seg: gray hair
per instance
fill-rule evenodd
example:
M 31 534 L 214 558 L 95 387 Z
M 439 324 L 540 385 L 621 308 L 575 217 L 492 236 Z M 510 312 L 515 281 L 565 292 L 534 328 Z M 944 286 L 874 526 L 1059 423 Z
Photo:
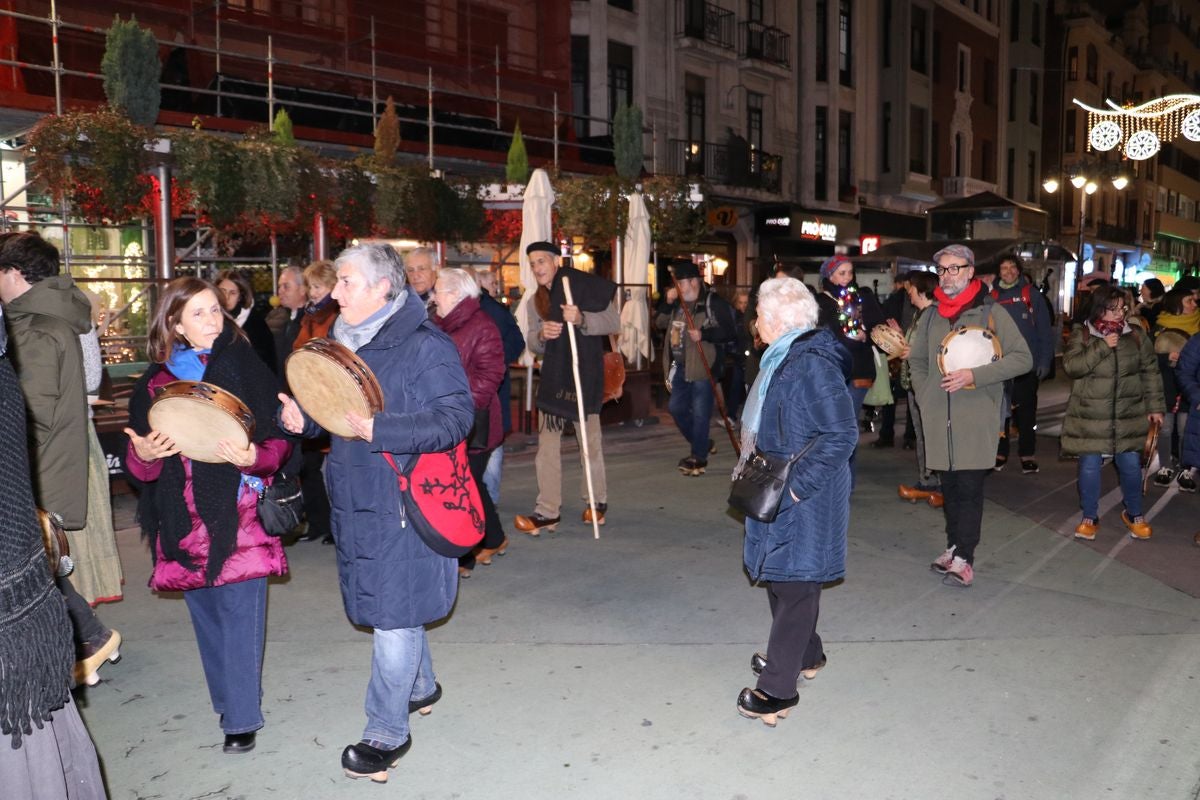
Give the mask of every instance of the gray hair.
M 433 248 L 423 247 L 418 247 L 409 251 L 408 256 L 410 259 L 414 256 L 429 256 L 431 266 L 435 272 L 441 267 L 440 260 L 437 250 Z
M 398 251 L 389 244 L 377 243 L 367 243 L 353 246 L 342 251 L 333 263 L 335 271 L 339 270 L 342 266 L 352 262 L 364 278 L 368 287 L 374 287 L 383 279 L 390 280 L 390 288 L 385 299 L 389 301 L 395 299 L 404 290 L 405 284 L 404 260 Z
M 796 329 L 808 330 L 815 327 L 819 316 L 819 309 L 813 294 L 803 282 L 791 277 L 778 277 L 766 281 L 759 287 L 757 306 L 758 316 L 777 328 L 780 335 Z
M 277 276 L 281 277 L 288 272 L 294 272 L 301 281 L 303 280 L 303 268 L 294 264 L 288 264 L 280 269 Z
M 445 288 L 451 292 L 456 298 L 456 304 L 467 297 L 478 298 L 480 294 L 480 289 L 471 273 L 464 269 L 458 268 L 443 268 L 437 272 L 437 283 L 445 283 Z

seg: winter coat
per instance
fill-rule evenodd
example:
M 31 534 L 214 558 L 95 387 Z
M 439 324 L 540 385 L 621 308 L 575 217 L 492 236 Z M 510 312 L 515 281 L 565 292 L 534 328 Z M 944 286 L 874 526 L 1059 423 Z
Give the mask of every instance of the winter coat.
M 481 308 L 492 320 L 496 324 L 504 347 L 505 375 L 498 392 L 504 431 L 506 433 L 512 429 L 511 416 L 512 395 L 511 388 L 511 380 L 508 365 L 516 362 L 525 348 L 524 339 L 512 313 L 507 307 L 483 291 L 479 299 Z
M 774 375 L 763 402 L 756 446 L 770 455 L 790 458 L 812 443 L 811 449 L 793 465 L 777 518 L 770 524 L 747 518 L 744 548 L 744 566 L 753 580 L 827 582 L 844 576 L 851 483 L 849 461 L 858 439 L 854 408 L 847 385 L 851 361 L 830 330 L 819 328 L 797 338 Z
M 1111 454 L 1142 450 L 1148 430 L 1147 414 L 1164 412 L 1164 401 L 1162 381 L 1150 336 L 1138 326 L 1132 327 L 1127 323 L 1119 338 L 1117 348 L 1111 348 L 1089 322 L 1072 329 L 1063 357 L 1063 371 L 1074 380 L 1068 402 L 1060 441 L 1063 454 L 1075 456 L 1086 454 Z
M 311 310 L 306 308 L 300 316 L 299 329 L 291 345 L 292 350 L 296 350 L 314 338 L 327 338 L 331 336 L 330 331 L 339 314 L 340 306 L 328 295 L 323 302 Z
M 436 316 L 432 318 L 435 324 L 451 337 L 459 354 L 469 385 L 476 412 L 487 411 L 487 450 L 493 449 L 503 441 L 504 435 L 498 390 L 507 371 L 503 346 L 498 329 L 486 313 L 481 310 L 479 300 L 466 296 L 443 318 Z
M 672 347 L 673 327 L 678 329 L 683 357 L 684 377 L 686 381 L 708 381 L 708 376 L 701 358 L 702 351 L 714 378 L 721 377 L 727 345 L 736 343 L 737 333 L 733 307 L 723 297 L 704 286 L 696 302 L 690 308 L 693 324 L 701 332 L 701 342 L 694 343 L 686 331 L 687 320 L 679 301 L 663 306 L 656 317 L 656 326 L 659 331 L 668 331 L 664 367 L 668 376 L 676 347 Z
M 91 330 L 90 303 L 69 275 L 57 275 L 39 281 L 4 307 L 9 329 L 9 353 L 13 360 L 28 409 L 31 460 L 33 464 L 35 498 L 41 508 L 61 515 L 66 530 L 83 529 L 87 514 L 88 436 L 89 415 L 86 401 L 84 368 L 79 336 Z
M 868 333 L 877 325 L 885 322 L 884 313 L 875 295 L 871 290 L 861 286 L 857 286 L 861 304 L 861 322 L 863 329 L 868 335 L 863 342 L 844 335 L 838 317 L 839 311 L 836 299 L 830 294 L 832 285 L 827 281 L 823 281 L 826 290 L 815 293 L 820 312 L 819 325 L 829 328 L 835 335 L 841 345 L 849 354 L 852 360 L 852 368 L 851 379 L 867 386 L 873 383 L 877 375 L 873 346 Z
M 1031 352 L 1036 373 L 1040 376 L 1049 375 L 1054 359 L 1054 333 L 1049 307 L 1040 291 L 1030 283 L 1026 277 L 1020 276 L 1015 286 L 1006 289 L 1000 286 L 997 280 L 991 296 L 1008 311 L 1024 338 Z M 1029 303 L 1025 301 L 1025 291 L 1028 291 Z
M 419 453 L 446 451 L 464 439 L 472 426 L 474 402 L 455 344 L 427 318 L 425 305 L 413 292 L 407 292 L 405 302 L 356 353 L 377 377 L 384 399 L 384 410 L 373 417 L 373 442 L 333 437 L 325 471 L 337 552 L 340 583 L 346 614 L 353 623 L 380 629 L 412 628 L 439 620 L 450 612 L 455 600 L 458 581 L 456 560 L 437 555 L 424 544 L 409 523 L 402 527 L 399 511 L 401 498 L 396 476 L 381 453 L 390 451 L 401 469 L 406 469 Z M 309 419 L 303 435 L 316 437 L 323 431 Z
M 975 388 L 946 392 L 940 385 L 942 377 L 938 364 L 938 353 L 941 343 L 951 330 L 951 321 L 939 314 L 937 301 L 924 312 L 913 336 L 909 365 L 913 392 L 920 410 L 925 442 L 927 467 L 933 470 L 962 470 L 989 469 L 993 467 L 1002 423 L 1003 382 L 1031 371 L 1034 363 L 1029 348 L 1013 320 L 982 289 L 970 306 L 961 312 L 953 327 L 958 328 L 970 326 L 988 328 L 999 340 L 1003 357 L 973 370 Z
M 1176 382 L 1182 395 L 1180 410 L 1187 410 L 1188 418 L 1181 447 L 1181 463 L 1187 467 L 1200 467 L 1200 336 L 1193 336 L 1183 348 L 1175 372 Z
M 213 587 L 271 575 L 284 575 L 288 570 L 281 539 L 265 533 L 257 513 L 258 493 L 245 484 L 239 490 L 236 500 L 238 524 L 236 549 L 225 562 Z M 154 566 L 148 587 L 157 591 L 183 591 L 206 587 L 204 564 L 208 563 L 211 540 L 208 530 L 196 509 L 192 472 L 192 460 L 180 455 L 184 467 L 185 479 L 182 498 L 191 520 L 191 532 L 180 541 L 180 547 L 191 561 L 192 567 L 165 557 L 161 542 L 155 541 Z M 256 462 L 243 473 L 263 479 L 268 484 L 291 453 L 291 444 L 287 439 L 272 438 L 256 444 Z M 157 481 L 163 467 L 163 459 L 147 463 L 140 458 L 130 443 L 126 455 L 126 471 L 142 484 Z M 152 398 L 163 385 L 179 379 L 164 367 L 148 379 L 146 390 Z
M 251 310 L 241 327 L 259 358 L 274 373 L 277 367 L 277 361 L 275 347 L 275 337 L 268 325 L 266 319 L 266 312 L 258 306 L 254 306 Z

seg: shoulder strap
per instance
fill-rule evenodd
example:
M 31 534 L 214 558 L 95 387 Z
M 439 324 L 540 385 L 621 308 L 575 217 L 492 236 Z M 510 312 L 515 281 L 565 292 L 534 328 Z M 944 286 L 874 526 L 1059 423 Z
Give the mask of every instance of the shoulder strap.
M 1033 309 L 1031 297 L 1031 284 L 1027 282 L 1022 287 L 1021 296 L 1023 301 L 1027 307 L 1028 311 L 1032 312 Z

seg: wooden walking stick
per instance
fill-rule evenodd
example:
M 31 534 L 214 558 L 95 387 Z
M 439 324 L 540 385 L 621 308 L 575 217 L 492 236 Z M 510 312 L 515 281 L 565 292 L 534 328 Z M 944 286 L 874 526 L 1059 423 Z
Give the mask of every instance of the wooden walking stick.
M 586 419 L 579 366 L 578 349 L 575 333 L 575 324 L 565 323 L 567 330 L 572 359 L 572 369 L 577 398 L 578 422 L 577 431 L 582 454 L 588 495 L 588 499 L 595 539 L 599 540 L 599 523 L 596 507 L 588 447 Z M 568 277 L 564 274 L 562 280 L 565 298 L 568 305 L 575 305 L 573 299 Z
M 709 363 L 699 342 L 693 342 L 696 346 L 714 395 L 719 412 L 733 448 L 735 457 L 739 454 L 741 449 L 740 444 L 731 426 L 727 415 L 722 393 L 713 376 Z M 672 269 L 669 273 L 681 307 L 684 313 L 688 331 L 696 330 L 692 314 L 682 296 L 682 292 Z

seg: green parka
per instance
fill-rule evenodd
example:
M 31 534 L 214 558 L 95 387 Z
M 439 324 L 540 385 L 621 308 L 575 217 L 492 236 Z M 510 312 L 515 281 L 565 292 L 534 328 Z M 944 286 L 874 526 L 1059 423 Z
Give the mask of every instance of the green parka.
M 936 471 L 989 469 L 994 466 L 1002 420 L 1003 382 L 1032 370 L 1033 360 L 1027 343 L 1009 314 L 982 290 L 970 307 L 961 312 L 953 327 L 977 326 L 990 329 L 1000 342 L 1002 357 L 991 363 L 974 369 L 975 388 L 948 393 L 940 387 L 941 375 L 937 359 L 941 343 L 951 330 L 951 322 L 938 312 L 936 303 L 923 313 L 912 340 L 909 363 L 913 390 L 920 411 L 924 435 L 927 467 Z
M 91 330 L 90 303 L 67 274 L 45 278 L 4 306 L 10 335 L 9 345 L 28 410 L 30 454 L 34 469 L 36 502 L 45 510 L 62 515 L 65 529 L 76 530 L 85 526 L 87 510 L 88 448 L 87 426 L 91 424 L 88 416 L 83 362 L 79 336 Z
M 1063 371 L 1073 379 L 1061 436 L 1061 449 L 1064 455 L 1111 454 L 1141 450 L 1148 431 L 1148 414 L 1164 412 L 1164 400 L 1162 380 L 1150 336 L 1126 323 L 1115 348 L 1111 348 L 1091 323 L 1083 323 L 1072 331 L 1063 355 Z

